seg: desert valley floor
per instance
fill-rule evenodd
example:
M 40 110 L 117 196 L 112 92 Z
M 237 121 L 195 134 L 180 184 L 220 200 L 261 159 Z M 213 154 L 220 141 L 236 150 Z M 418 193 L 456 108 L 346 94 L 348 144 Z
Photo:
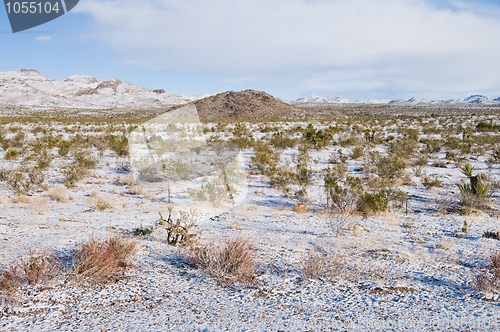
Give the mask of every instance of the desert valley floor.
M 411 112 L 380 116 L 343 116 L 329 120 L 245 121 L 178 121 L 175 117 L 164 123 L 158 120 L 25 117 L 4 116 L 0 121 L 0 260 L 2 266 L 0 328 L 4 331 L 222 331 L 354 331 L 358 330 L 391 331 L 496 331 L 500 326 L 500 263 L 495 260 L 500 234 L 500 134 L 496 108 L 487 112 Z M 90 240 L 102 241 L 114 237 L 135 243 L 135 252 L 110 279 L 96 281 L 79 269 L 78 254 Z M 248 252 L 251 272 L 220 267 L 221 256 L 211 257 L 232 240 L 241 242 Z M 57 272 L 32 267 L 28 258 L 57 257 Z M 191 234 L 185 242 L 166 243 L 177 221 Z M 165 223 L 171 208 L 173 224 Z

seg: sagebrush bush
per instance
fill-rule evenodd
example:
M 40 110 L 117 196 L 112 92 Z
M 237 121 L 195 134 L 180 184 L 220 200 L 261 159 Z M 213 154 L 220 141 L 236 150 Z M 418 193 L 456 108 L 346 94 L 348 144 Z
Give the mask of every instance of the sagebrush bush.
M 255 278 L 258 274 L 258 266 L 256 262 L 256 247 L 248 240 L 241 237 L 225 238 L 218 243 L 201 246 L 198 246 L 187 249 L 185 253 L 187 259 L 189 263 L 200 268 L 216 278 L 219 283 L 224 284 L 238 282 L 250 284 L 255 282 Z

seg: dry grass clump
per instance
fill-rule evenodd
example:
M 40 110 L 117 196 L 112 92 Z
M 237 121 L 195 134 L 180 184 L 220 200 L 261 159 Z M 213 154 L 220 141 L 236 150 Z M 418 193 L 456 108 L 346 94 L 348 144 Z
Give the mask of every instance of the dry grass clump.
M 132 195 L 141 195 L 139 196 L 145 195 L 146 191 L 142 188 L 136 185 L 131 185 L 129 189 L 128 193 Z
M 351 274 L 355 274 L 357 272 L 351 268 L 347 267 L 347 264 L 344 258 L 338 254 L 334 253 L 325 254 L 314 251 L 305 256 L 302 261 L 301 266 L 302 267 L 301 271 L 304 278 L 315 279 L 325 282 L 334 282 L 351 276 Z
M 41 213 L 45 211 L 46 210 L 46 206 L 49 202 L 49 198 L 47 197 L 37 197 L 39 198 L 34 198 L 31 203 L 32 203 L 33 207 L 35 207 L 38 213 Z
M 42 253 L 40 254 L 35 254 L 31 253 L 29 256 L 22 259 L 19 264 L 20 267 L 24 273 L 25 278 L 28 285 L 33 285 L 47 282 L 57 277 L 60 273 L 63 265 L 58 257 L 53 254 Z
M 7 198 L 2 196 L 1 198 L 0 196 L 0 204 L 8 204 L 9 202 Z
M 234 282 L 239 282 L 247 284 L 254 284 L 258 271 L 258 266 L 256 262 L 256 247 L 248 240 L 241 237 L 225 238 L 218 243 L 194 247 L 187 249 L 186 256 L 189 263 L 202 269 L 210 275 L 214 276 L 220 284 L 226 284 Z
M 131 186 L 131 187 L 136 185 L 136 179 L 134 175 L 135 174 L 129 173 L 125 176 L 120 178 L 119 181 L 122 184 L 127 186 Z
M 12 201 L 17 204 L 19 203 L 24 204 L 26 204 L 30 202 L 30 197 L 24 194 L 18 193 L 13 196 Z
M 65 186 L 60 185 L 50 188 L 47 193 L 50 198 L 58 202 L 66 202 L 68 199 L 68 192 Z
M 91 197 L 88 201 L 87 203 L 94 206 L 97 210 L 102 211 L 113 208 L 113 200 L 108 196 L 94 191 L 94 192 L 91 193 Z
M 101 283 L 120 278 L 119 274 L 127 268 L 131 266 L 129 259 L 137 252 L 137 242 L 130 239 L 124 239 L 116 237 L 111 237 L 106 240 L 100 240 L 93 238 L 89 241 L 81 245 L 77 252 L 73 257 L 74 263 L 74 274 L 92 283 Z
M 8 266 L 4 266 L 0 267 L 0 295 L 5 298 L 9 299 L 22 287 L 28 285 L 46 284 L 58 277 L 61 273 L 63 265 L 56 255 L 47 253 L 38 253 L 30 252 L 30 255 L 21 259 L 17 262 L 13 263 Z

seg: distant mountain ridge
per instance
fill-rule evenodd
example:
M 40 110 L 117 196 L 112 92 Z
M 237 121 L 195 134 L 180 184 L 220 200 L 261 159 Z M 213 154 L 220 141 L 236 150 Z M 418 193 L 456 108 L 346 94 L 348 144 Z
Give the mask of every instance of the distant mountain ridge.
M 27 107 L 85 108 L 94 109 L 125 108 L 135 109 L 162 108 L 186 103 L 198 99 L 166 92 L 160 89 L 153 90 L 123 82 L 116 78 L 112 78 L 108 80 L 100 80 L 88 75 L 75 75 L 59 81 L 46 78 L 37 71 L 32 69 L 23 69 L 19 71 L 0 71 L 0 105 L 9 105 Z
M 414 97 L 408 99 L 388 100 L 371 100 L 366 102 L 364 101 L 351 100 L 343 98 L 335 97 L 335 98 L 315 96 L 303 97 L 290 101 L 291 104 L 302 104 L 306 103 L 315 104 L 325 103 L 338 104 L 380 104 L 403 105 L 418 105 L 422 106 L 441 105 L 464 105 L 468 104 L 485 105 L 500 105 L 500 97 L 496 98 L 493 98 L 481 95 L 473 95 L 462 99 L 438 100 L 431 100 Z

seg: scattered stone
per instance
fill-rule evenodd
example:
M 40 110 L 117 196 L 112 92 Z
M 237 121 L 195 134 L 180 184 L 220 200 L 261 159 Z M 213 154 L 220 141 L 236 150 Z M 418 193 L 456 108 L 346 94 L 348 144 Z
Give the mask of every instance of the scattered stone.
M 350 227 L 350 229 L 354 234 L 356 236 L 360 236 L 365 232 L 369 232 L 366 228 L 358 224 L 353 225 L 355 226 Z

